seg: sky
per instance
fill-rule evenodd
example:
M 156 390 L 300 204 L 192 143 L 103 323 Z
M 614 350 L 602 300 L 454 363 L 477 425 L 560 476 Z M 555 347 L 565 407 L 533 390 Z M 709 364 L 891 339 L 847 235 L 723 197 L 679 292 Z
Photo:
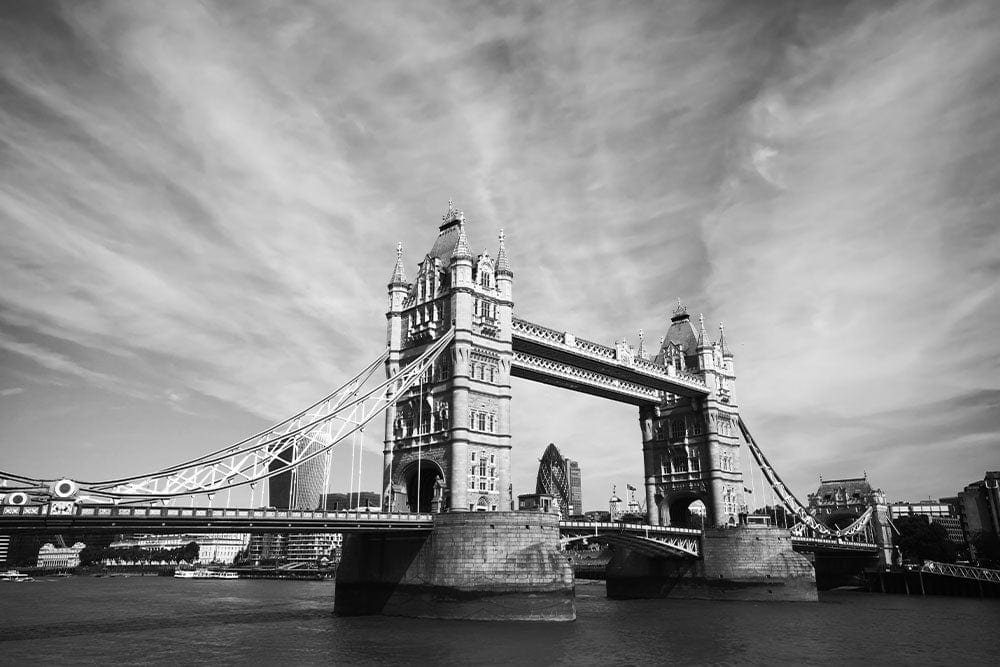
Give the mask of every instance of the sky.
M 0 469 L 31 476 L 91 479 L 146 473 L 241 439 L 311 403 L 367 365 L 385 346 L 386 287 L 400 240 L 410 277 L 433 241 L 450 197 L 465 211 L 472 248 L 494 251 L 502 227 L 514 274 L 515 314 L 607 345 L 643 330 L 648 345 L 665 333 L 677 297 L 714 332 L 723 321 L 737 369 L 736 396 L 744 420 L 789 486 L 803 497 L 824 479 L 866 475 L 894 501 L 946 497 L 1000 464 L 1000 13 L 996 2 L 427 2 L 66 2 L 6 0 L 0 14 Z M 641 441 L 636 408 L 514 379 L 514 493 L 532 492 L 538 457 L 550 441 L 582 465 L 585 509 L 603 509 L 612 486 L 642 481 Z M 380 488 L 381 434 L 366 435 L 362 487 Z

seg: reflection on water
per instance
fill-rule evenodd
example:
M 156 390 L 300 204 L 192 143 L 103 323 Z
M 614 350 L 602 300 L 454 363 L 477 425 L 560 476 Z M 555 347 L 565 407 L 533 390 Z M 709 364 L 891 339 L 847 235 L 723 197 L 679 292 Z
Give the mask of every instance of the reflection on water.
M 0 662 L 11 665 L 41 660 L 46 664 L 93 662 L 150 663 L 181 662 L 335 664 L 516 664 L 703 663 L 916 664 L 992 664 L 996 656 L 996 633 L 1000 623 L 1000 601 L 953 598 L 925 598 L 838 592 L 822 594 L 820 603 L 737 603 L 671 600 L 607 601 L 602 583 L 578 583 L 577 622 L 549 624 L 462 622 L 378 617 L 340 618 L 333 616 L 333 582 L 182 580 L 159 577 L 102 579 L 77 577 L 22 584 L 0 583 Z

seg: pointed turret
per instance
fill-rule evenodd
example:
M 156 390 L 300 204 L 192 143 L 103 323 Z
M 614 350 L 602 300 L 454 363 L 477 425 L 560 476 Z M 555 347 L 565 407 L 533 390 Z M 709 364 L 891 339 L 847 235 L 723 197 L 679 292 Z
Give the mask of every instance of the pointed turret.
M 724 325 L 720 321 L 719 329 L 720 333 L 719 344 L 724 358 L 725 357 L 732 357 L 733 355 L 726 344 L 724 332 Z
M 403 286 L 408 284 L 406 278 L 402 257 L 403 249 L 401 241 L 397 244 L 396 255 L 396 261 L 389 285 L 390 287 L 395 286 Z
M 705 320 L 703 314 L 699 314 L 699 328 L 698 337 L 697 341 L 698 347 L 704 347 L 710 344 L 707 338 L 705 326 Z
M 459 222 L 459 229 L 458 238 L 451 256 L 452 259 L 473 259 L 466 233 L 464 219 Z
M 510 265 L 505 246 L 505 234 L 503 228 L 499 232 L 499 247 L 496 262 L 496 273 L 499 274 L 513 275 Z

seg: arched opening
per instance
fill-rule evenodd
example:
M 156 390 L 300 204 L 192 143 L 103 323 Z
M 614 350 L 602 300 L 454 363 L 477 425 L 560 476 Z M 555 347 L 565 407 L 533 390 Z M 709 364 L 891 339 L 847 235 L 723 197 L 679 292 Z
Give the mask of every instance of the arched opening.
M 829 528 L 834 530 L 846 528 L 859 518 L 861 514 L 851 511 L 836 511 L 821 519 L 821 522 Z
M 444 476 L 439 466 L 432 461 L 425 460 L 419 463 L 413 462 L 404 472 L 403 477 L 408 511 L 425 513 L 441 511 L 444 507 L 443 499 Z
M 686 495 L 677 497 L 668 502 L 661 503 L 661 517 L 668 519 L 671 526 L 703 529 L 707 522 L 707 509 L 705 503 L 695 495 Z

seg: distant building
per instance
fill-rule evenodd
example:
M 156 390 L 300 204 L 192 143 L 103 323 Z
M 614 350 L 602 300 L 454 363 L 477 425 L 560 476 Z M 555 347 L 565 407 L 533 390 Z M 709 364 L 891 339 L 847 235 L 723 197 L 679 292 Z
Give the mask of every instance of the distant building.
M 350 509 L 369 509 L 376 510 L 381 509 L 381 498 L 379 493 L 372 491 L 363 491 L 350 494 L 344 493 L 328 493 L 323 496 L 323 500 L 320 507 L 328 511 L 338 511 Z
M 831 528 L 842 528 L 847 526 L 859 517 L 870 507 L 877 504 L 882 505 L 886 503 L 885 494 L 879 489 L 875 489 L 870 485 L 866 475 L 861 478 L 850 478 L 826 480 L 821 479 L 820 485 L 815 493 L 808 495 L 808 506 L 816 518 Z
M 960 517 L 954 513 L 953 507 L 943 499 L 938 501 L 928 500 L 914 503 L 910 502 L 900 502 L 892 503 L 889 507 L 890 515 L 892 519 L 909 516 L 927 516 L 930 522 L 939 524 L 947 531 L 949 540 L 958 545 L 964 545 L 966 541 L 962 528 Z
M 546 494 L 552 496 L 558 505 L 560 513 L 565 517 L 582 514 L 582 481 L 580 469 L 577 462 L 562 456 L 555 444 L 550 443 L 544 451 L 539 464 L 536 482 L 536 494 Z
M 278 561 L 287 559 L 289 535 L 284 533 L 251 533 L 248 550 L 250 562 L 256 564 L 266 561 Z
M 583 513 L 584 515 L 589 521 L 598 522 L 607 522 L 611 520 L 610 512 L 601 510 L 594 510 Z
M 558 505 L 550 494 L 535 494 L 523 494 L 518 496 L 518 511 L 525 511 L 554 512 L 559 512 Z
M 112 542 L 110 548 L 120 550 L 136 547 L 147 551 L 179 549 L 191 542 L 197 543 L 199 547 L 198 564 L 214 563 L 231 564 L 247 546 L 249 541 L 249 533 L 230 533 L 228 534 L 137 534 Z M 121 564 L 130 564 L 118 559 Z
M 87 546 L 81 542 L 77 542 L 70 546 L 56 546 L 51 543 L 46 543 L 42 545 L 39 551 L 36 567 L 47 569 L 65 569 L 74 568 L 80 565 L 79 553 Z
M 982 480 L 970 483 L 955 497 L 941 499 L 941 501 L 951 505 L 953 513 L 958 516 L 965 542 L 970 546 L 972 558 L 977 558 L 971 542 L 977 533 L 1000 535 L 1000 471 L 987 471 Z
M 327 455 L 320 455 L 291 469 L 268 478 L 268 491 L 269 505 L 277 509 L 314 510 L 321 506 L 321 495 L 325 489 L 325 476 Z M 298 455 L 306 456 L 318 447 L 316 443 L 310 444 L 307 439 L 300 437 L 294 441 L 290 438 L 286 441 L 286 445 L 279 453 L 277 458 L 269 466 L 269 472 L 281 470 Z
M 289 563 L 296 563 L 315 564 L 324 559 L 328 561 L 338 561 L 343 541 L 343 535 L 339 533 L 293 533 L 288 535 L 287 542 L 287 559 Z

